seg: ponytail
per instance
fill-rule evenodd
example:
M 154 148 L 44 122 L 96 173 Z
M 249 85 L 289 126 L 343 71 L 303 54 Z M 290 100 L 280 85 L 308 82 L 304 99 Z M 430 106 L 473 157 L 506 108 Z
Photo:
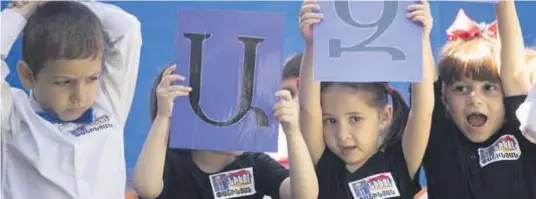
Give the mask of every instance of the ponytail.
M 384 150 L 388 148 L 401 140 L 403 132 L 404 132 L 406 124 L 408 119 L 409 109 L 402 96 L 397 90 L 391 88 L 387 88 L 388 92 L 392 99 L 393 111 L 393 115 L 389 129 L 384 137 L 380 150 Z

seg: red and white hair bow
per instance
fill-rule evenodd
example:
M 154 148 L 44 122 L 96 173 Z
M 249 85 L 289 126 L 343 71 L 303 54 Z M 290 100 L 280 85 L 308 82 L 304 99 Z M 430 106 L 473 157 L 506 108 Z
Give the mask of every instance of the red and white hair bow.
M 497 20 L 490 24 L 483 23 L 479 24 L 470 18 L 466 15 L 463 9 L 460 9 L 454 21 L 451 26 L 447 30 L 448 41 L 454 41 L 460 39 L 464 40 L 468 40 L 473 38 L 482 36 L 484 35 L 493 38 L 497 38 L 498 28 Z

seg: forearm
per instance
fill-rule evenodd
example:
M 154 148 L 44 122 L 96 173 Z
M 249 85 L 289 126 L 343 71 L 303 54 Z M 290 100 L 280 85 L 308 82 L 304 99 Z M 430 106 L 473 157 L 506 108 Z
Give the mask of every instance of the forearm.
M 498 21 L 501 46 L 500 56 L 501 60 L 500 74 L 501 76 L 503 89 L 505 96 L 526 95 L 529 91 L 531 86 L 528 77 L 524 72 L 526 67 L 524 56 L 524 47 L 523 37 L 516 10 L 514 1 L 501 1 L 496 4 L 496 13 Z
M 320 99 L 320 82 L 314 80 L 313 71 L 313 62 L 314 50 L 312 45 L 307 45 L 303 54 L 300 76 L 300 81 L 299 90 L 300 96 L 299 100 L 300 106 L 300 124 L 306 144 L 313 162 L 316 163 L 320 158 L 324 150 L 325 146 L 322 133 L 322 121 Z
M 314 166 L 308 151 L 304 140 L 300 132 L 295 132 L 287 136 L 287 143 L 289 155 L 290 177 L 291 180 L 290 183 L 292 195 L 292 198 L 304 198 L 302 199 L 317 198 L 318 196 L 318 184 Z
M 435 68 L 435 63 L 431 47 L 431 43 L 429 37 L 425 37 L 422 42 L 423 54 L 423 81 L 419 83 L 412 83 L 411 102 L 411 109 L 402 141 L 405 159 L 408 166 L 408 170 L 411 176 L 415 176 L 421 164 L 427 146 L 430 133 L 432 115 L 435 101 L 434 94 Z
M 138 158 L 135 168 L 134 181 L 136 189 L 141 196 L 149 198 L 158 196 L 163 189 L 162 184 L 167 147 L 169 132 L 170 119 L 157 116 L 154 121 L 149 132 L 141 152 Z

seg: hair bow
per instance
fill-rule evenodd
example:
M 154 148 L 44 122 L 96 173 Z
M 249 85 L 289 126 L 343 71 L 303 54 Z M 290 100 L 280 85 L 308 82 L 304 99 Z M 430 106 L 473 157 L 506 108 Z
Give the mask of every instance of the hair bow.
M 466 15 L 463 9 L 460 9 L 454 21 L 451 26 L 447 29 L 448 41 L 454 41 L 460 39 L 467 40 L 484 35 L 493 38 L 497 38 L 498 29 L 497 20 L 490 24 L 482 23 L 479 24 L 477 23 Z

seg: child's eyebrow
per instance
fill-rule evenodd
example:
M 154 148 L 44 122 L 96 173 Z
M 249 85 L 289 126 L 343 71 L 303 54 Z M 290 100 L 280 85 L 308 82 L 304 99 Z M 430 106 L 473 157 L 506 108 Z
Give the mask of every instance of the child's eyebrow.
M 349 112 L 345 113 L 345 115 L 362 115 L 362 113 L 358 112 Z

